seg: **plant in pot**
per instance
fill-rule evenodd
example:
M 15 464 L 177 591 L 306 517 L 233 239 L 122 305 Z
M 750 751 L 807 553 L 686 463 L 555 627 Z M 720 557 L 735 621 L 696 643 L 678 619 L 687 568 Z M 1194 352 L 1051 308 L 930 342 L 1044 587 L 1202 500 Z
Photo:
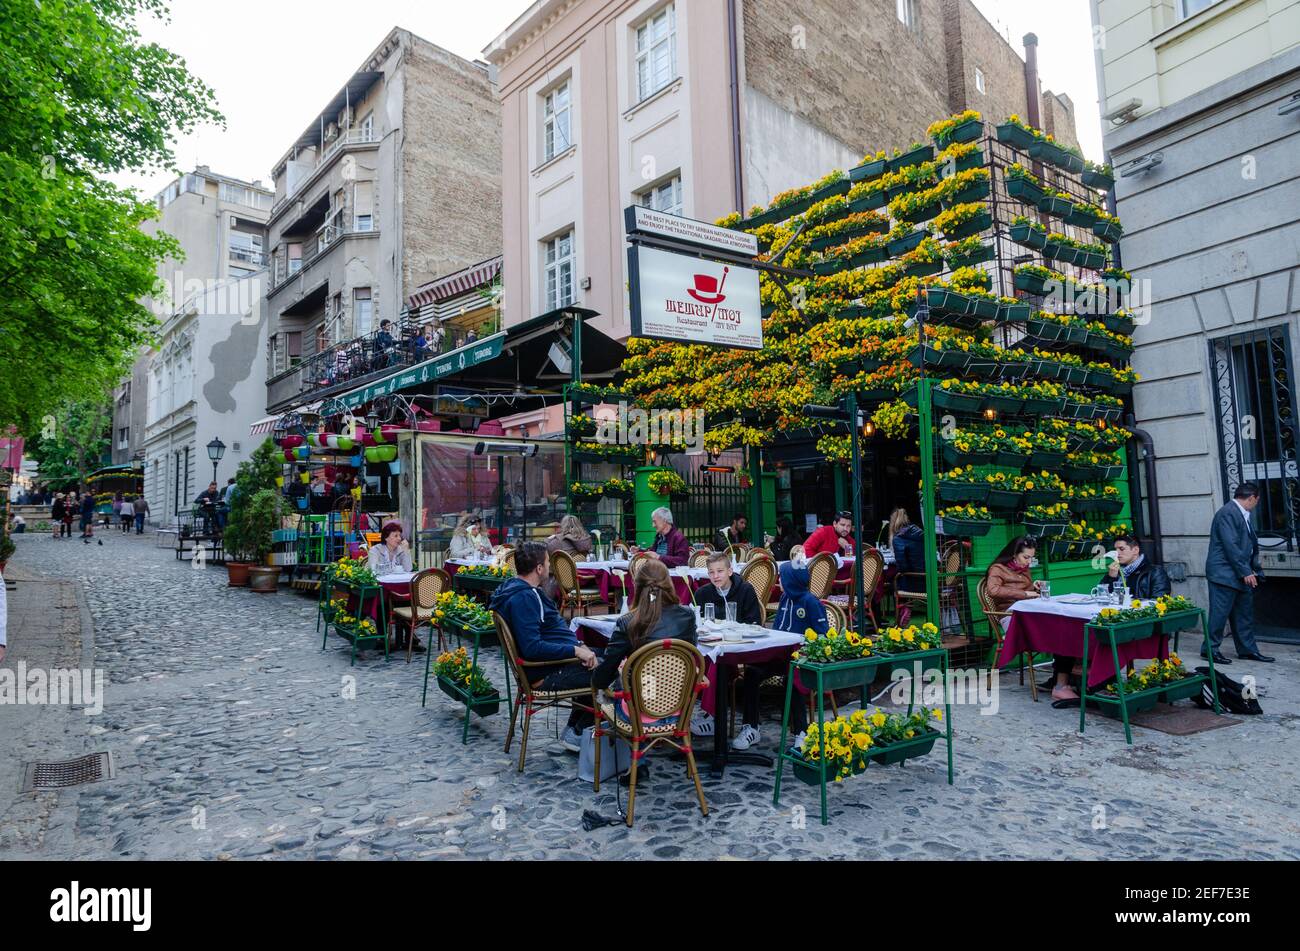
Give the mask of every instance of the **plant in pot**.
M 247 586 L 252 555 L 247 519 L 251 501 L 257 493 L 263 490 L 276 490 L 276 480 L 283 474 L 283 455 L 272 439 L 267 439 L 253 453 L 250 458 L 239 465 L 236 475 L 236 483 L 229 502 L 230 509 L 223 540 L 227 556 L 226 565 L 231 586 Z
M 14 553 L 16 546 L 9 536 L 7 532 L 0 530 L 0 572 L 4 571 L 7 561 Z
M 273 549 L 273 534 L 281 525 L 281 495 L 273 489 L 261 489 L 249 500 L 244 520 L 243 549 L 253 558 L 248 570 L 251 590 L 261 593 L 274 593 L 277 589 L 280 570 L 279 566 L 267 566 L 265 562 Z

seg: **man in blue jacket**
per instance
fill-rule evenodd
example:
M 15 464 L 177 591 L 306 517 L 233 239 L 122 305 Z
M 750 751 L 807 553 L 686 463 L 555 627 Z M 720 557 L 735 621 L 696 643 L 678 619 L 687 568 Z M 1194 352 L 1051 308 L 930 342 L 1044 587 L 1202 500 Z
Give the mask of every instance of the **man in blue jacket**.
M 1260 654 L 1255 637 L 1253 622 L 1253 596 L 1261 577 L 1258 540 L 1251 521 L 1251 513 L 1258 504 L 1260 493 L 1256 483 L 1244 482 L 1237 487 L 1233 500 L 1217 511 L 1212 523 L 1205 572 L 1209 589 L 1209 632 L 1214 662 L 1219 665 L 1231 662 L 1219 652 L 1225 623 L 1230 619 L 1238 658 L 1260 662 L 1273 662 L 1275 658 Z
M 576 689 L 591 686 L 591 672 L 599 661 L 598 655 L 579 641 L 542 588 L 549 576 L 548 552 L 544 544 L 527 541 L 517 549 L 515 555 L 516 576 L 503 583 L 492 596 L 490 607 L 508 623 L 521 659 L 528 662 L 565 661 L 577 657 L 581 664 L 559 664 L 529 669 L 532 686 L 540 690 L 555 691 Z M 575 706 L 571 710 L 568 724 L 562 735 L 563 746 L 573 752 L 580 752 L 581 730 L 595 722 L 590 711 Z

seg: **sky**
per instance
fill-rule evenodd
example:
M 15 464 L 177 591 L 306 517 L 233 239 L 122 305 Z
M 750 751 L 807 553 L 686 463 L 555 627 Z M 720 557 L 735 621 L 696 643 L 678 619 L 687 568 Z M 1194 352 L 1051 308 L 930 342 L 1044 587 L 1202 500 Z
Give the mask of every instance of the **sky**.
M 146 39 L 160 43 L 185 59 L 190 69 L 213 88 L 227 127 L 207 126 L 179 139 L 175 148 L 176 163 L 183 171 L 206 164 L 215 172 L 271 185 L 270 172 L 275 162 L 396 24 L 468 59 L 479 58 L 482 50 L 531 4 L 531 0 L 475 0 L 471 3 L 430 0 L 420 3 L 372 0 L 229 0 L 219 5 L 199 0 L 170 0 L 170 21 L 144 20 L 140 25 Z M 1045 89 L 1068 94 L 1075 105 L 1081 143 L 1087 156 L 1100 159 L 1100 125 L 1087 0 L 973 0 L 978 8 L 1021 51 L 1020 37 L 1031 31 L 1038 35 L 1040 72 Z M 117 184 L 135 187 L 150 198 L 175 177 L 170 171 L 116 175 Z

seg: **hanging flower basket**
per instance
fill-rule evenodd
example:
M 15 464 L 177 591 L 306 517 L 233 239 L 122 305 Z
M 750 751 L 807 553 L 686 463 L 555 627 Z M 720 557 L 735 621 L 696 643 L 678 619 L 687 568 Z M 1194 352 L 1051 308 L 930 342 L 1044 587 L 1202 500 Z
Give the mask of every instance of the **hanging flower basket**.
M 943 534 L 947 536 L 960 537 L 982 537 L 988 534 L 994 523 L 990 520 L 971 520 L 948 517 L 943 517 Z
M 1022 150 L 1026 150 L 1037 141 L 1034 135 L 1024 127 L 1014 122 L 1007 122 L 997 126 L 996 130 L 997 140 Z
M 882 176 L 888 169 L 888 159 L 877 159 L 863 164 L 850 170 L 849 175 L 850 182 L 855 183 L 873 180 Z
M 934 158 L 934 147 L 929 145 L 921 145 L 895 158 L 888 159 L 887 171 L 897 171 L 929 161 Z

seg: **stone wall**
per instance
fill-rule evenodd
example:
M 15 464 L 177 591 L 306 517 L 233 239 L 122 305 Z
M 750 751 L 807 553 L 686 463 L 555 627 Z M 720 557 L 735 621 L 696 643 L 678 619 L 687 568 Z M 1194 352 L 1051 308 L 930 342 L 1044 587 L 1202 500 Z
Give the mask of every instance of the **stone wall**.
M 403 300 L 416 288 L 431 279 L 500 254 L 502 237 L 501 195 L 502 182 L 501 109 L 485 70 L 413 35 L 404 59 L 403 141 L 401 151 L 402 262 L 401 293 Z

